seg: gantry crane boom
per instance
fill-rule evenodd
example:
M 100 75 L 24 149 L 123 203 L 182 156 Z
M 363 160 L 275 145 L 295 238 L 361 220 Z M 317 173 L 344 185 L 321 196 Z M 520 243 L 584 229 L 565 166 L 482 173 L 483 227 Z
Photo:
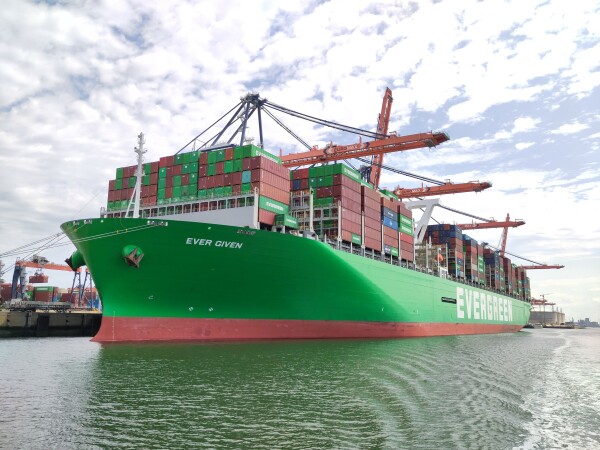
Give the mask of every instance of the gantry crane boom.
M 525 222 L 521 220 L 515 221 L 493 221 L 476 223 L 466 224 L 458 224 L 457 226 L 463 230 L 489 229 L 492 228 L 517 227 L 525 224 Z
M 66 265 L 62 265 L 48 262 L 49 263 L 41 263 L 37 262 L 20 260 L 15 263 L 22 267 L 26 267 L 42 269 L 67 271 L 74 272 L 72 268 Z M 80 267 L 77 271 L 81 271 Z
M 473 181 L 465 183 L 455 183 L 447 182 L 438 186 L 432 186 L 417 188 L 396 188 L 393 193 L 400 199 L 450 194 L 469 192 L 479 192 L 492 186 L 490 182 L 477 182 Z
M 426 147 L 431 148 L 449 140 L 448 134 L 441 132 L 427 132 L 410 135 L 400 136 L 391 136 L 386 138 L 346 145 L 340 145 L 330 144 L 324 149 L 319 149 L 315 147 L 310 151 L 284 155 L 281 155 L 282 165 L 286 167 L 293 167 L 310 165 L 320 163 L 337 161 L 361 157 L 409 150 Z
M 391 107 L 393 102 L 392 91 L 387 87 L 383 97 L 381 111 L 378 118 L 377 131 L 377 135 L 387 136 L 388 128 L 391 115 Z M 370 181 L 376 189 L 379 187 L 379 183 L 381 172 L 381 166 L 383 163 L 383 153 L 377 153 L 373 157 L 369 182 Z

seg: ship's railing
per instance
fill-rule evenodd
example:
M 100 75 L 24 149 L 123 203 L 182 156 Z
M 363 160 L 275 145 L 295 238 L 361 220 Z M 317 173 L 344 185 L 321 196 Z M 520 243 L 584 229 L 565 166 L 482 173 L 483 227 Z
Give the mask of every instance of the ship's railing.
M 418 266 L 413 262 L 406 261 L 391 255 L 386 255 L 372 249 L 365 249 L 364 255 L 359 245 L 351 246 L 343 242 L 338 245 L 338 243 L 328 241 L 327 243 L 335 250 L 347 252 L 379 261 L 388 264 L 399 266 L 411 270 L 423 273 L 430 276 L 439 277 L 438 274 L 429 268 Z M 492 288 L 483 284 L 448 274 L 447 279 L 466 285 L 471 286 L 518 300 L 529 303 L 527 300 L 515 294 Z

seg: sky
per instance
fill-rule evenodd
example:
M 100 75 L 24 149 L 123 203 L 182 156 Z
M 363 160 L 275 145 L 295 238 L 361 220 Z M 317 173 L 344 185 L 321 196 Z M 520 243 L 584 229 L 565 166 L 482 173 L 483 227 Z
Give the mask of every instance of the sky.
M 206 1 L 48 1 L 4 0 L 0 17 L 0 257 L 8 268 L 16 259 L 12 250 L 60 232 L 60 223 L 77 218 L 98 217 L 116 168 L 134 164 L 137 134 L 145 132 L 148 162 L 174 153 L 251 92 L 299 112 L 374 131 L 385 88 L 390 87 L 394 98 L 389 129 L 402 135 L 443 130 L 451 139 L 437 147 L 385 155 L 383 164 L 441 181 L 491 181 L 492 187 L 482 192 L 441 196 L 441 205 L 481 217 L 523 219 L 527 225 L 509 229 L 506 249 L 515 264 L 530 264 L 516 257 L 566 266 L 559 270 L 529 270 L 533 297 L 545 297 L 570 318 L 600 320 L 600 52 L 600 3 L 591 0 L 449 1 Z M 277 116 L 310 145 L 353 144 L 358 137 L 281 115 Z M 304 147 L 274 123 L 264 119 L 264 147 L 276 154 L 302 151 Z M 379 185 L 389 188 L 421 186 L 419 180 L 384 171 Z M 472 238 L 498 246 L 502 229 L 468 231 Z M 61 263 L 75 248 L 66 244 L 39 252 L 52 261 Z M 471 218 L 437 208 L 433 216 L 438 222 L 463 223 Z M 48 272 L 51 284 L 70 288 L 72 278 L 65 272 Z M 247 135 L 258 140 L 257 127 L 251 126 Z

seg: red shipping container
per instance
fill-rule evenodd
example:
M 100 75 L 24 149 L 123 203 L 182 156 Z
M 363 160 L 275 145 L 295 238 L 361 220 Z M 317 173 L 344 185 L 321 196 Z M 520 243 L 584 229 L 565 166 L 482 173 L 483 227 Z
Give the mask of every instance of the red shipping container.
M 223 174 L 223 185 L 226 186 L 230 186 L 233 184 L 232 179 L 232 173 L 227 173 Z
M 172 189 L 171 187 L 167 187 L 166 189 L 165 187 L 165 198 L 171 198 L 172 196 Z
M 205 166 L 208 164 L 208 152 L 205 151 L 200 153 L 199 162 L 200 165 Z
M 233 160 L 234 158 L 234 149 L 232 148 L 226 148 L 224 152 L 225 156 L 224 160 L 225 159 L 227 161 Z
M 216 162 L 215 165 L 215 173 L 216 175 L 220 175 L 224 173 L 224 162 L 222 161 L 220 162 Z
M 266 224 L 269 225 L 273 225 L 274 223 L 275 215 L 277 215 L 273 212 L 264 210 L 263 209 L 259 209 L 259 213 L 258 218 L 260 223 Z
M 184 185 L 188 185 L 189 183 L 189 174 L 182 174 L 181 177 L 181 184 Z
M 205 177 L 207 176 L 208 168 L 206 165 L 201 165 L 200 167 L 199 165 L 198 173 L 199 177 Z
M 171 164 L 168 163 L 168 157 L 164 156 L 166 157 L 160 157 L 159 162 L 159 168 L 165 167 L 169 167 Z
M 399 247 L 399 241 L 397 237 L 396 238 L 385 235 L 384 236 L 384 244 L 387 245 L 397 248 Z
M 241 195 L 241 185 L 237 184 L 233 184 L 235 185 L 232 185 L 232 195 Z
M 172 187 L 173 187 L 173 178 L 171 176 L 167 176 L 167 178 L 165 178 L 165 187 L 169 188 Z
M 231 175 L 232 181 L 232 185 L 241 185 L 242 183 L 242 172 L 233 172 Z
M 172 166 L 172 173 L 174 176 L 177 175 L 181 175 L 182 173 L 182 165 L 176 165 Z
M 414 253 L 409 251 L 401 250 L 400 253 L 400 257 L 403 261 L 404 260 L 411 262 L 414 262 Z
M 203 177 L 198 179 L 198 189 L 207 189 L 207 182 L 208 178 L 207 177 Z
M 156 205 L 156 196 L 151 196 L 143 198 L 142 197 L 142 202 L 141 202 L 143 206 L 152 206 Z
M 412 236 L 401 232 L 400 235 L 400 239 L 403 243 L 404 242 L 412 244 L 414 241 L 414 237 Z
M 282 190 L 264 183 L 251 183 L 252 189 L 258 186 L 260 194 L 272 199 L 278 201 L 282 203 L 289 204 L 290 200 L 290 196 L 289 191 Z
M 150 174 L 158 173 L 159 169 L 159 162 L 157 161 L 155 161 L 150 163 Z
M 307 168 L 301 168 L 303 169 L 298 169 L 294 171 L 293 179 L 308 179 L 309 175 L 309 169 Z
M 243 171 L 250 170 L 251 170 L 251 158 L 246 158 L 242 160 L 242 167 Z
M 365 247 L 371 249 L 378 251 L 381 251 L 381 241 L 365 236 L 364 241 Z
M 109 191 L 112 191 L 116 190 L 116 180 L 109 180 L 109 184 L 108 187 Z
M 155 185 L 159 184 L 158 183 L 158 173 L 151 173 L 150 176 L 150 184 Z
M 394 229 L 386 226 L 383 226 L 384 234 L 384 236 L 388 236 L 396 239 L 397 240 L 399 239 L 398 232 L 399 231 Z

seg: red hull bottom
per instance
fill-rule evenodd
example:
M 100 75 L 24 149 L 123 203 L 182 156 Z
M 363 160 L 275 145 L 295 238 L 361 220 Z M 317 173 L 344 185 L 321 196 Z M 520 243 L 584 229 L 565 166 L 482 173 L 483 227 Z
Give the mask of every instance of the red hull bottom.
M 173 341 L 209 341 L 267 339 L 392 338 L 419 337 L 516 332 L 522 329 L 521 325 L 481 324 L 435 323 L 360 322 L 350 321 L 326 321 L 243 319 L 207 319 L 110 317 L 104 316 L 100 330 L 92 340 L 96 342 Z

